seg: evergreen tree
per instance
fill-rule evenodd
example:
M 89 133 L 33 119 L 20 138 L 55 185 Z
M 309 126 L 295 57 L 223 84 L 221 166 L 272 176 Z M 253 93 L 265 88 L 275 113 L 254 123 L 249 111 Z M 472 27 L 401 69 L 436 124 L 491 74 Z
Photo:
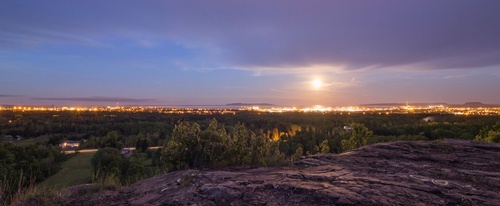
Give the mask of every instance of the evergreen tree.
M 373 136 L 373 132 L 371 131 L 362 124 L 358 123 L 354 123 L 350 125 L 350 134 L 351 132 L 349 139 L 346 139 L 342 140 L 342 146 L 345 150 L 349 150 L 361 147 L 365 145 L 366 145 L 367 139 L 372 136 Z

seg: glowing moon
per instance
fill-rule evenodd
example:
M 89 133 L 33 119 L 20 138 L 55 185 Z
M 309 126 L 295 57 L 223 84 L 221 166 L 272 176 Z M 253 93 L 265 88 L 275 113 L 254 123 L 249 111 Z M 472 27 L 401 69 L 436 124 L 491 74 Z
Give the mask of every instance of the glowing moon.
M 323 85 L 324 84 L 320 81 L 322 80 L 316 79 L 311 82 L 311 83 L 314 89 L 318 89 L 322 87 Z

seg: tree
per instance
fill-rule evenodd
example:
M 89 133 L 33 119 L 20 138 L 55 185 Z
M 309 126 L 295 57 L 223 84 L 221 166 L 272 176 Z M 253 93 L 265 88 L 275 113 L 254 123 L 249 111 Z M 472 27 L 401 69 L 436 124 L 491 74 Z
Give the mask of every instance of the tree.
M 292 160 L 291 158 L 292 162 L 294 162 L 299 161 L 301 157 L 303 154 L 303 148 L 301 144 L 299 144 L 293 156 L 292 155 Z
M 104 181 L 110 177 L 119 177 L 121 172 L 122 158 L 119 150 L 115 148 L 109 147 L 101 148 L 94 154 L 91 160 L 94 170 L 94 177 L 97 177 L 97 181 Z
M 321 144 L 320 143 L 319 149 L 321 153 L 329 153 L 330 151 L 329 143 L 328 140 L 325 139 Z
M 271 144 L 270 140 L 261 133 L 257 135 L 248 129 L 241 123 L 234 125 L 231 135 L 226 132 L 225 127 L 213 118 L 205 130 L 201 130 L 199 125 L 195 123 L 183 122 L 175 126 L 172 136 L 166 148 L 162 150 L 160 158 L 165 164 L 168 169 L 174 170 L 190 168 L 218 167 L 230 165 L 242 165 L 265 166 L 272 162 L 279 162 L 283 157 L 279 151 L 279 143 Z M 268 155 L 277 155 L 276 159 Z M 156 159 L 154 163 L 158 163 Z
M 234 127 L 232 135 L 232 143 L 229 149 L 231 150 L 230 154 L 232 159 L 232 164 L 237 165 L 245 165 L 249 164 L 249 158 L 246 156 L 249 154 L 249 150 L 248 146 L 250 141 L 250 136 L 249 132 L 243 124 L 239 123 L 234 126 Z
M 208 128 L 203 131 L 201 135 L 201 138 L 203 146 L 203 153 L 204 159 L 208 164 L 222 166 L 229 163 L 227 156 L 228 157 L 227 153 L 229 148 L 230 138 L 225 129 L 223 125 L 218 123 L 216 119 L 212 119 L 209 124 Z
M 488 127 L 483 128 L 476 137 L 475 140 L 478 141 L 487 142 L 500 143 L 500 122 L 497 122 L 491 129 Z
M 142 179 L 145 175 L 145 170 L 144 166 L 141 161 L 137 160 L 139 159 L 132 158 L 127 168 L 122 168 L 126 171 L 123 179 L 131 181 L 136 181 Z
M 168 143 L 167 147 L 162 153 L 166 166 L 170 169 L 185 169 L 193 166 L 198 163 L 199 159 L 202 155 L 203 148 L 201 144 L 201 131 L 200 127 L 197 123 L 191 124 L 186 121 L 175 126 L 171 139 Z
M 141 138 L 137 140 L 136 145 L 136 151 L 140 152 L 144 152 L 148 149 L 149 143 L 148 144 L 148 139 L 144 138 Z
M 118 140 L 118 133 L 115 131 L 110 131 L 112 132 L 108 132 L 100 146 L 100 148 L 111 147 L 119 149 L 119 150 L 123 148 L 123 144 L 122 142 Z
M 37 144 L 38 145 L 16 145 L 12 143 L 2 143 L 0 146 L 0 204 L 8 204 L 15 193 L 24 192 L 26 188 L 34 186 L 34 184 L 42 181 L 59 171 L 61 162 L 67 160 L 67 155 L 61 152 L 58 148 L 51 145 L 46 146 Z
M 349 139 L 346 139 L 342 140 L 342 146 L 345 150 L 349 150 L 361 147 L 362 146 L 366 145 L 367 139 L 368 138 L 372 136 L 373 136 L 373 132 L 371 131 L 362 124 L 358 123 L 354 123 L 350 125 L 351 130 L 350 131 L 351 135 L 350 135 Z

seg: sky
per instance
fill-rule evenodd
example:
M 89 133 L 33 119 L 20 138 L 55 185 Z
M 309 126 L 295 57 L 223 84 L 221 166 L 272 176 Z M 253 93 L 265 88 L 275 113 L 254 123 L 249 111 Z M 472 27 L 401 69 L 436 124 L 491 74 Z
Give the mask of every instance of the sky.
M 500 1 L 496 0 L 422 0 L 416 1 L 388 0 L 375 1 L 293 0 L 210 0 L 135 0 L 36 1 L 20 0 L 5 0 L 0 2 L 0 105 L 177 105 L 217 105 L 237 102 L 300 106 L 316 105 L 339 106 L 373 103 L 433 102 L 459 104 L 472 101 L 500 105 Z

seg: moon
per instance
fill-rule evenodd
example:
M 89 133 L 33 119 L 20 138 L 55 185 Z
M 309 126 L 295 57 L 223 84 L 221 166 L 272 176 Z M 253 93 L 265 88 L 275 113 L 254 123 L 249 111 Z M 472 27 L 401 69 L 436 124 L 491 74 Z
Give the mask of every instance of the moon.
M 318 79 L 316 79 L 311 82 L 313 88 L 316 89 L 320 89 L 323 85 L 322 81 Z

